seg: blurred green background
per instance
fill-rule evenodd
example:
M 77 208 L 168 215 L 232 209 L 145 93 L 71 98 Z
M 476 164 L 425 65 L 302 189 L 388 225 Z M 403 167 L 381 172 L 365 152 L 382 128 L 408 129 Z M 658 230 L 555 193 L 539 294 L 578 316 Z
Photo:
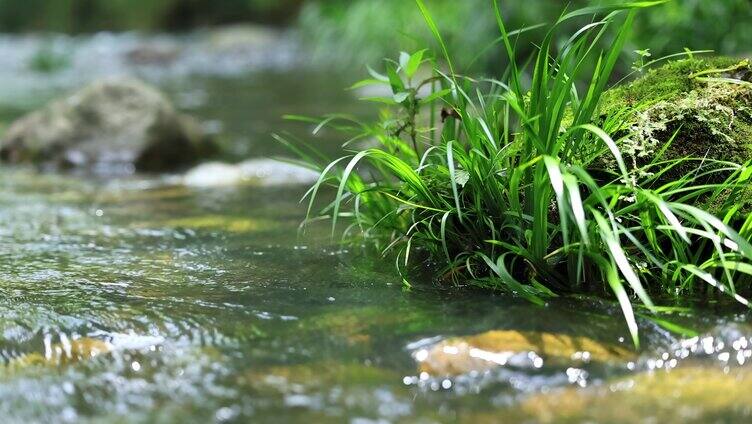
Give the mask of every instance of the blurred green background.
M 391 54 L 399 47 L 404 49 L 419 48 L 430 38 L 418 10 L 409 0 L 357 0 L 343 1 L 309 2 L 304 5 L 297 21 L 307 36 L 303 39 L 310 40 L 314 56 L 325 61 L 361 63 Z M 721 54 L 742 55 L 752 52 L 752 0 L 675 0 L 666 4 L 642 12 L 636 22 L 629 47 L 632 50 L 649 48 L 654 57 L 680 52 L 685 48 L 696 50 L 712 49 Z M 451 54 L 460 65 L 466 66 L 472 62 L 479 68 L 492 66 L 500 60 L 501 49 L 491 49 L 489 53 L 473 62 L 479 52 L 499 37 L 490 0 L 427 0 L 426 2 L 448 42 Z M 592 5 L 620 3 L 624 0 L 574 0 L 570 2 L 551 0 L 501 1 L 501 5 L 508 30 L 554 21 L 568 4 L 570 9 Z M 558 35 L 568 38 L 583 22 L 572 21 Z M 539 33 L 529 41 L 540 39 Z
M 40 31 L 79 33 L 106 30 L 114 31 L 133 30 L 160 31 L 184 31 L 197 27 L 247 21 L 278 24 L 291 22 L 304 1 L 300 0 L 0 0 L 0 23 L 3 32 Z
M 106 30 L 111 31 L 137 30 L 151 32 L 182 32 L 201 27 L 248 22 L 296 28 L 315 62 L 332 67 L 343 67 L 376 62 L 386 55 L 392 56 L 400 49 L 416 49 L 424 45 L 429 38 L 417 8 L 411 0 L 53 0 L 0 0 L 0 32 L 61 32 L 75 34 Z M 713 49 L 723 54 L 745 55 L 752 51 L 752 0 L 676 0 L 643 13 L 637 21 L 630 45 L 631 49 L 650 49 L 654 57 L 689 49 Z M 470 65 L 477 53 L 497 37 L 490 0 L 425 0 L 449 42 L 451 51 L 460 66 Z M 553 21 L 567 3 L 557 0 L 502 1 L 500 1 L 510 28 Z M 498 49 L 492 49 L 490 53 L 474 61 L 473 66 L 478 69 L 494 68 L 500 59 Z M 589 4 L 613 3 L 617 0 L 573 0 L 568 7 L 577 7 Z
M 0 29 L 4 32 L 61 32 L 74 34 L 101 31 L 139 30 L 153 32 L 180 32 L 202 27 L 245 22 L 297 27 L 316 63 L 327 65 L 344 66 L 373 62 L 400 49 L 415 49 L 425 44 L 429 37 L 418 11 L 411 0 L 53 0 L 0 0 Z M 672 53 L 685 49 L 712 49 L 724 54 L 748 54 L 752 48 L 752 0 L 675 0 L 642 14 L 637 22 L 631 44 L 636 49 L 650 48 L 654 56 Z M 459 64 L 468 66 L 482 48 L 492 42 L 497 35 L 490 0 L 425 0 L 434 14 Z M 567 3 L 557 0 L 500 1 L 511 28 L 553 21 Z M 481 68 L 491 66 L 500 59 L 492 52 L 480 58 L 473 65 Z M 573 0 L 569 7 L 618 2 L 614 0 Z

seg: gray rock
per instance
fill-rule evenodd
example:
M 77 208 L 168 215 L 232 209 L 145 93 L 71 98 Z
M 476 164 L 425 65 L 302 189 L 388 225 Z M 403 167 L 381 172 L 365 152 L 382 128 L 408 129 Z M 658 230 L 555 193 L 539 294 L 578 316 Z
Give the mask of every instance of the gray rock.
M 0 159 L 14 163 L 26 162 L 48 165 L 56 168 L 65 167 L 87 168 L 94 171 L 113 172 L 120 170 L 160 171 L 177 169 L 195 162 L 217 150 L 214 142 L 206 136 L 196 121 L 177 112 L 165 96 L 156 89 L 134 79 L 115 78 L 97 81 L 82 89 L 68 98 L 56 100 L 39 110 L 31 113 L 13 122 L 0 143 Z
M 235 165 L 217 162 L 211 162 L 199 165 L 189 171 L 183 176 L 182 181 L 186 186 L 201 188 L 234 186 L 243 185 L 268 186 L 311 184 L 317 180 L 320 175 L 316 172 L 303 167 L 271 159 L 251 159 Z
M 126 62 L 133 65 L 146 66 L 171 66 L 179 59 L 181 52 L 177 46 L 172 44 L 154 42 L 150 44 L 141 44 L 128 51 L 125 55 Z

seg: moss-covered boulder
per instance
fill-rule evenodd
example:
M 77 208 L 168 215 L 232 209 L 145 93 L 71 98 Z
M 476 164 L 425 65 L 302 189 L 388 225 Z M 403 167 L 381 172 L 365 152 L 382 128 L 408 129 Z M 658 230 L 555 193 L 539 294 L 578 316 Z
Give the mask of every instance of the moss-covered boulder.
M 652 161 L 663 149 L 675 133 L 674 139 L 663 155 L 663 159 L 702 158 L 743 163 L 752 159 L 752 66 L 749 60 L 721 57 L 708 59 L 690 58 L 670 62 L 663 66 L 646 72 L 644 76 L 632 82 L 607 91 L 601 101 L 601 115 L 619 123 L 615 132 L 626 136 L 621 142 L 621 148 L 628 166 L 636 168 Z M 671 176 L 679 176 L 697 169 L 701 161 L 688 161 L 674 170 Z

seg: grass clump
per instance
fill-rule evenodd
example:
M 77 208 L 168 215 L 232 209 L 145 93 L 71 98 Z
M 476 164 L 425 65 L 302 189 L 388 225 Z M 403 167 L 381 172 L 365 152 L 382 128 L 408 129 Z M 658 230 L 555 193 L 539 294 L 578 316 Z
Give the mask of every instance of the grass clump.
M 660 3 L 649 1 L 580 9 L 563 13 L 537 44 L 538 51 L 529 61 L 517 56 L 516 37 L 521 31 L 509 31 L 495 0 L 494 11 L 501 34 L 500 43 L 511 65 L 500 79 L 474 79 L 458 75 L 435 21 L 421 0 L 415 0 L 439 46 L 441 60 L 423 50 L 386 61 L 384 75 L 371 70 L 372 77 L 355 85 L 379 85 L 391 91 L 389 96 L 368 99 L 389 105 L 377 124 L 361 123 L 345 115 L 327 116 L 316 129 L 329 125 L 351 134 L 347 145 L 352 154 L 329 163 L 319 161 L 316 155 L 298 151 L 311 163 L 317 163 L 322 176 L 309 192 L 311 209 L 323 185 L 332 184 L 337 192 L 317 218 L 331 218 L 333 233 L 340 222 L 348 221 L 344 234 L 358 240 L 363 237 L 395 255 L 400 269 L 422 256 L 442 266 L 437 280 L 471 284 L 511 292 L 538 304 L 563 293 L 600 292 L 617 298 L 636 345 L 638 341 L 633 302 L 650 311 L 657 311 L 651 297 L 712 296 L 711 286 L 747 305 L 743 294 L 749 290 L 752 271 L 752 219 L 742 216 L 734 199 L 752 178 L 752 166 L 711 159 L 712 165 L 667 182 L 660 178 L 669 170 L 684 163 L 685 159 L 665 159 L 662 150 L 637 167 L 630 167 L 621 152 L 628 136 L 624 122 L 639 104 L 615 106 L 604 116 L 599 108 L 637 10 Z M 561 25 L 582 20 L 585 26 L 561 45 L 554 42 Z M 713 200 L 724 213 L 720 218 L 695 205 Z M 608 156 L 616 169 L 590 172 Z M 426 80 L 416 80 L 420 66 L 433 69 Z M 355 148 L 362 140 L 376 147 Z M 606 51 L 597 47 L 609 39 Z

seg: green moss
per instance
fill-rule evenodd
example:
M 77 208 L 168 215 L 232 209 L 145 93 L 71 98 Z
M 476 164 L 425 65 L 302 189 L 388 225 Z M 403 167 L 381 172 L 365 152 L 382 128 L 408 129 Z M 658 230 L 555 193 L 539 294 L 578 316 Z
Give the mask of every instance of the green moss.
M 629 84 L 605 92 L 601 105 L 601 116 L 606 117 L 619 116 L 620 122 L 617 135 L 621 137 L 622 152 L 633 168 L 638 168 L 654 160 L 675 133 L 675 139 L 665 152 L 663 159 L 694 158 L 666 177 L 674 177 L 696 171 L 702 159 L 710 159 L 743 163 L 752 158 L 752 71 L 750 61 L 724 57 L 708 59 L 686 59 L 672 62 L 648 72 L 642 77 Z M 730 78 L 744 83 L 732 83 Z
M 646 102 L 651 103 L 662 100 L 672 100 L 683 94 L 699 88 L 703 88 L 705 84 L 690 76 L 697 73 L 713 69 L 725 69 L 739 65 L 742 61 L 736 58 L 722 57 L 715 58 L 687 59 L 669 62 L 664 66 L 647 71 L 645 75 L 629 84 L 620 86 L 604 93 L 603 102 L 606 108 L 619 107 L 623 105 L 632 106 L 638 106 Z

